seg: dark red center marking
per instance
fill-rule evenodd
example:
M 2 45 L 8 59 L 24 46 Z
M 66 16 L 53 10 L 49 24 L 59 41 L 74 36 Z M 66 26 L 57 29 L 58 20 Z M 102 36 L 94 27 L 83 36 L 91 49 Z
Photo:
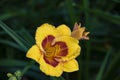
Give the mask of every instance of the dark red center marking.
M 60 57 L 66 56 L 68 53 L 68 48 L 65 42 L 59 41 L 54 43 L 56 44 L 52 45 L 51 45 L 53 41 L 55 38 L 54 36 L 50 35 L 48 35 L 42 42 L 42 46 L 45 51 L 44 56 L 44 58 L 45 62 L 53 66 L 54 67 L 56 67 L 57 66 L 59 62 L 54 59 L 58 57 L 60 60 Z

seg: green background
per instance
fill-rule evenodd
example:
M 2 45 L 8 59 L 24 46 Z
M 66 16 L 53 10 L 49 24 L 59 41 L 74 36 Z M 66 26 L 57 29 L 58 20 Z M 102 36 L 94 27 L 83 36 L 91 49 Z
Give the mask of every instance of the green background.
M 86 27 L 86 31 L 90 31 L 90 40 L 88 41 L 80 41 L 80 46 L 82 47 L 81 54 L 77 59 L 79 63 L 80 69 L 81 70 L 71 73 L 65 73 L 62 75 L 65 79 L 66 80 L 120 80 L 120 26 L 120 1 L 118 0 L 52 0 L 0 0 L 0 54 L 0 80 L 7 80 L 8 78 L 6 74 L 9 72 L 13 73 L 17 70 L 22 70 L 28 63 L 30 59 L 26 58 L 25 56 L 27 51 L 35 42 L 34 38 L 37 27 L 44 23 L 49 23 L 56 26 L 63 24 L 65 24 L 71 28 L 71 31 L 73 27 L 75 22 L 77 22 L 83 24 L 81 25 Z M 23 80 L 54 80 L 40 71 L 38 67 L 39 66 L 36 62 L 35 65 L 24 75 Z

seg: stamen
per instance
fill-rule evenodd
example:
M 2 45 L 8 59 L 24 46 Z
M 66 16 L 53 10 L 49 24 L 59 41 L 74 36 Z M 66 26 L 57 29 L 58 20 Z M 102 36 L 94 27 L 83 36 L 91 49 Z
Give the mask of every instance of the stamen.
M 63 62 L 62 63 L 69 61 L 68 60 L 61 57 L 56 57 L 55 60 L 59 62 Z

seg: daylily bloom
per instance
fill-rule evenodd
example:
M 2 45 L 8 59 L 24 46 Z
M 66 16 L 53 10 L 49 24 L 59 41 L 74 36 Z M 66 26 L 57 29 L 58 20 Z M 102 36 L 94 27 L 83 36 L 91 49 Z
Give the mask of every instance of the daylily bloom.
M 74 59 L 79 55 L 80 55 L 81 48 L 80 47 L 78 44 L 79 42 L 78 40 L 71 36 L 71 30 L 65 25 L 64 24 L 59 26 L 56 29 L 54 26 L 47 23 L 44 24 L 37 28 L 35 37 L 36 43 L 36 44 L 31 47 L 28 51 L 26 56 L 29 58 L 33 59 L 40 64 L 40 70 L 43 72 L 47 75 L 59 77 L 64 72 L 62 71 L 67 72 L 71 72 L 79 70 L 78 62 Z
M 82 40 L 80 39 L 85 40 L 89 40 L 89 37 L 87 35 L 90 33 L 88 32 L 83 32 L 85 31 L 85 27 L 81 27 L 81 24 L 79 24 L 75 23 L 73 30 L 71 34 L 71 36 L 79 40 Z

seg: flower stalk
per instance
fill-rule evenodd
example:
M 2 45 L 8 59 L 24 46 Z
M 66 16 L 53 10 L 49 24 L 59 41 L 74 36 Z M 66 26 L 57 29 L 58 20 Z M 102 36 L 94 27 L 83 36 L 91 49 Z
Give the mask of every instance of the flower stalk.
M 27 66 L 22 70 L 22 76 L 28 71 L 35 62 L 36 61 L 31 60 Z
M 10 78 L 7 80 L 21 80 L 23 76 L 31 67 L 35 62 L 36 61 L 31 60 L 24 68 L 22 71 L 18 70 L 13 73 L 15 74 L 9 73 L 7 73 L 7 76 Z

